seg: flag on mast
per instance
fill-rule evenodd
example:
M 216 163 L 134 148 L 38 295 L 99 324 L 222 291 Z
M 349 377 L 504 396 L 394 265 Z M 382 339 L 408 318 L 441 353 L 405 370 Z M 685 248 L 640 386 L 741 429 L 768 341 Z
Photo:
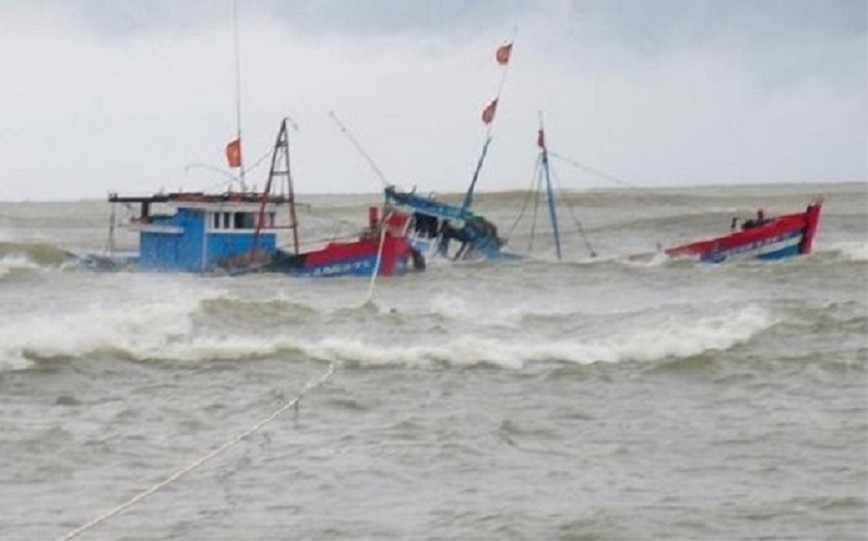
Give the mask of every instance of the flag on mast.
M 498 48 L 496 52 L 496 60 L 500 65 L 504 65 L 508 64 L 511 54 L 513 44 L 510 42 Z
M 487 125 L 493 121 L 496 111 L 498 100 L 494 99 L 491 103 L 486 106 L 482 113 L 481 118 L 483 122 Z
M 225 151 L 229 167 L 232 168 L 237 168 L 241 167 L 241 143 L 240 138 L 236 138 L 236 139 L 227 144 Z
M 545 138 L 543 129 L 539 129 L 538 132 L 537 144 L 540 148 L 544 150 L 545 148 Z

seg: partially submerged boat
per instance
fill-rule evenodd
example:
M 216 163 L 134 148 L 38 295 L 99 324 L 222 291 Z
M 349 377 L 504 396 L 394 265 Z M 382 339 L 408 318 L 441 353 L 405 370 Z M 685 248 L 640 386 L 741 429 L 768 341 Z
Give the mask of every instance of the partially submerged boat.
M 663 248 L 659 244 L 657 251 L 627 256 L 630 261 L 650 261 L 660 259 L 694 259 L 704 262 L 717 263 L 727 261 L 750 259 L 772 260 L 810 254 L 819 224 L 823 201 L 817 197 L 803 211 L 776 216 L 768 216 L 763 209 L 758 210 L 755 217 L 741 222 L 737 216 L 731 219 L 729 232 L 718 236 Z M 538 143 L 541 149 L 540 162 L 545 173 L 550 205 L 553 199 L 549 178 L 548 153 L 545 142 L 545 136 L 541 124 Z M 635 187 L 611 175 L 555 154 L 558 157 L 597 176 L 628 186 Z M 557 252 L 560 259 L 560 249 L 554 207 L 550 206 Z M 583 227 L 577 222 L 580 233 L 592 257 L 596 255 L 584 233 Z
M 781 259 L 810 253 L 819 224 L 823 200 L 815 200 L 810 203 L 804 211 L 768 218 L 762 210 L 758 210 L 756 218 L 745 221 L 739 226 L 738 218 L 731 219 L 730 233 L 713 238 L 697 241 L 664 249 L 663 253 L 670 258 L 691 258 L 706 262 L 717 263 L 727 261 L 754 258 L 764 260 Z
M 392 185 L 384 190 L 387 205 L 410 213 L 410 220 L 407 235 L 415 250 L 426 257 L 442 257 L 454 260 L 487 259 L 494 260 L 519 257 L 503 250 L 506 243 L 498 234 L 497 227 L 483 216 L 476 214 L 468 208 L 437 200 L 434 195 L 424 196 L 399 191 Z
M 138 252 L 131 254 L 92 256 L 84 261 L 91 266 L 102 269 L 132 268 L 146 270 L 239 274 L 253 272 L 277 272 L 305 276 L 381 275 L 390 276 L 424 268 L 424 259 L 411 245 L 406 235 L 408 216 L 395 210 L 380 216 L 379 207 L 370 207 L 368 226 L 353 240 L 328 242 L 322 248 L 300 251 L 294 191 L 289 166 L 289 151 L 286 119 L 283 119 L 275 145 L 268 180 L 263 194 L 246 191 L 209 194 L 198 192 L 181 192 L 143 196 L 122 196 L 112 193 L 108 199 L 112 204 L 139 205 L 139 210 L 122 226 L 139 234 Z M 278 246 L 278 232 L 291 231 L 292 249 Z M 276 178 L 286 180 L 285 195 L 272 194 Z M 113 221 L 110 237 L 115 233 Z
M 491 130 L 505 79 L 513 44 L 509 42 L 499 47 L 495 54 L 495 60 L 503 68 L 500 86 L 497 95 L 483 110 L 481 118 L 486 127 L 486 138 L 470 184 L 460 206 L 439 200 L 433 195 L 426 196 L 401 191 L 394 186 L 387 186 L 384 191 L 386 203 L 409 214 L 410 220 L 408 235 L 415 249 L 427 258 L 440 257 L 456 260 L 486 259 L 490 260 L 509 259 L 521 257 L 505 250 L 506 240 L 500 237 L 496 226 L 490 221 L 472 210 L 474 192 L 491 140 Z

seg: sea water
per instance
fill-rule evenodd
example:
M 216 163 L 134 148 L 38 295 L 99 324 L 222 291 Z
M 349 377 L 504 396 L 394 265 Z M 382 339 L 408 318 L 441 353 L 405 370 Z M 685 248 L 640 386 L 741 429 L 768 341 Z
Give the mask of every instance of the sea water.
M 160 273 L 93 273 L 69 254 L 106 250 L 110 208 L 101 201 L 0 204 L 0 539 L 56 539 L 141 493 L 265 419 L 334 366 L 335 372 L 291 409 L 193 470 L 82 533 L 84 539 L 343 539 L 348 538 L 531 539 L 743 538 L 866 539 L 868 521 L 868 189 L 859 183 L 573 193 L 559 200 L 564 260 L 555 259 L 546 207 L 518 194 L 481 194 L 475 208 L 496 224 L 511 249 L 531 256 L 506 263 L 429 261 L 427 272 L 377 280 L 370 303 L 366 278 L 302 279 L 267 274 L 235 277 Z M 759 205 L 768 213 L 796 212 L 821 194 L 826 200 L 813 254 L 785 261 L 711 265 L 682 261 L 631 262 L 626 255 L 727 232 L 733 215 L 749 219 Z M 311 205 L 300 213 L 304 242 L 350 236 L 365 224 L 365 206 L 381 199 L 375 195 L 300 197 Z M 135 248 L 135 236 L 117 230 L 117 249 Z

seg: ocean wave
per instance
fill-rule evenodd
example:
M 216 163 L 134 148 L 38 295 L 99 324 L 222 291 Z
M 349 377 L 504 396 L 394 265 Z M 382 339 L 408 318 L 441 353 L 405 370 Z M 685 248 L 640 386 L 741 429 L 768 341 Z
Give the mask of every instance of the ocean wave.
M 847 261 L 860 262 L 864 262 L 868 261 L 868 242 L 862 241 L 842 241 L 823 244 L 817 251 L 823 253 L 830 253 Z
M 190 315 L 198 304 L 198 300 L 185 300 L 180 297 L 162 302 L 141 303 L 133 309 L 127 306 L 92 304 L 74 312 L 56 314 L 46 313 L 0 326 L 0 359 L 9 359 L 13 368 L 24 361 L 37 360 L 75 358 L 116 350 L 128 351 L 143 358 L 172 344 L 186 341 L 192 330 Z
M 221 297 L 202 299 L 200 303 L 198 313 L 205 318 L 235 321 L 245 319 L 262 321 L 267 320 L 272 322 L 295 323 L 302 322 L 318 314 L 317 310 L 312 306 L 302 303 L 279 299 L 258 301 L 243 300 L 222 296 Z
M 37 242 L 28 243 L 24 242 L 0 242 L 0 259 L 13 258 L 23 258 L 31 262 L 41 266 L 59 266 L 70 259 L 70 254 L 61 248 L 52 244 Z
M 687 357 L 724 350 L 746 341 L 776 323 L 763 308 L 752 306 L 724 310 L 718 315 L 701 317 L 677 311 L 664 317 L 634 317 L 625 325 L 592 325 L 569 338 L 551 340 L 538 334 L 546 326 L 537 326 L 537 332 L 516 332 L 500 327 L 480 327 L 472 334 L 453 335 L 433 344 L 429 334 L 408 335 L 399 346 L 395 341 L 369 335 L 322 335 L 328 329 L 298 325 L 273 325 L 263 329 L 252 328 L 229 331 L 226 327 L 196 324 L 203 311 L 223 310 L 224 300 L 191 296 L 141 304 L 134 310 L 119 306 L 92 305 L 76 313 L 42 316 L 0 327 L 0 359 L 12 359 L 0 368 L 27 368 L 29 361 L 92 358 L 116 358 L 121 360 L 242 361 L 278 356 L 309 358 L 371 367 L 398 366 L 425 368 L 487 365 L 516 370 L 536 361 L 580 364 L 654 361 Z M 398 315 L 379 309 L 364 309 L 376 325 L 392 328 Z M 290 303 L 290 318 L 306 318 L 314 309 Z M 248 306 L 255 314 L 264 307 L 278 312 L 287 306 L 266 301 Z M 507 315 L 500 325 L 509 324 L 526 316 L 520 311 Z M 452 306 L 444 310 L 450 314 L 465 312 Z M 435 312 L 411 317 L 444 317 Z M 448 305 L 459 300 L 443 300 Z
M 42 267 L 32 261 L 25 256 L 20 254 L 13 254 L 0 257 L 0 281 L 7 277 L 11 277 L 19 274 L 26 273 L 41 269 Z
M 423 367 L 440 365 L 469 366 L 484 364 L 510 369 L 520 369 L 531 362 L 559 362 L 579 364 L 658 361 L 666 359 L 690 357 L 714 351 L 723 351 L 744 342 L 773 325 L 774 321 L 764 309 L 750 306 L 731 313 L 689 321 L 662 321 L 644 329 L 629 328 L 606 336 L 588 337 L 572 340 L 542 340 L 531 336 L 501 339 L 467 335 L 454 338 L 442 344 L 393 347 L 370 344 L 358 339 L 335 338 L 302 347 L 302 350 L 313 357 L 324 360 L 349 362 L 365 366 L 401 365 Z

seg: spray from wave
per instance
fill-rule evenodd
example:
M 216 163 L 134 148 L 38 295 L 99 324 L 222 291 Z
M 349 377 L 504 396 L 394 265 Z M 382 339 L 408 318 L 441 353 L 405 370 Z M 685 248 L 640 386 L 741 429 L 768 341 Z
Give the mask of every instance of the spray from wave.
M 820 251 L 832 254 L 847 261 L 860 262 L 864 262 L 868 261 L 868 242 L 858 241 L 844 241 L 842 242 L 835 242 L 824 245 Z
M 58 266 L 69 260 L 71 256 L 68 252 L 57 246 L 45 243 L 0 242 L 0 259 L 13 258 L 23 258 L 31 262 L 41 266 Z
M 546 340 L 532 335 L 498 339 L 467 335 L 455 338 L 443 344 L 388 347 L 368 344 L 359 339 L 328 339 L 316 344 L 302 345 L 302 350 L 313 357 L 325 360 L 351 362 L 367 366 L 408 365 L 421 367 L 442 364 L 457 366 L 488 364 L 509 369 L 519 369 L 532 362 L 565 362 L 585 365 L 600 362 L 648 362 L 674 358 L 690 357 L 713 351 L 723 351 L 744 342 L 773 325 L 775 321 L 763 310 L 753 305 L 732 312 L 693 321 L 673 319 L 655 323 L 643 329 L 623 329 L 610 335 L 603 334 L 556 340 Z
M 696 318 L 683 313 L 661 318 L 635 319 L 621 328 L 593 327 L 580 334 L 554 340 L 539 335 L 540 331 L 503 333 L 495 330 L 454 336 L 438 343 L 435 335 L 408 336 L 399 346 L 394 339 L 386 345 L 371 335 L 362 334 L 338 336 L 323 329 L 312 332 L 303 326 L 287 325 L 269 328 L 264 334 L 230 333 L 206 326 L 197 326 L 196 317 L 205 306 L 213 309 L 214 300 L 194 299 L 150 302 L 131 310 L 94 305 L 76 313 L 41 316 L 37 319 L 13 324 L 0 329 L 0 366 L 13 369 L 28 367 L 32 361 L 51 359 L 77 359 L 98 356 L 140 361 L 155 360 L 175 360 L 197 362 L 220 360 L 253 360 L 276 356 L 291 358 L 308 358 L 367 366 L 402 366 L 414 368 L 453 367 L 488 365 L 509 369 L 521 369 L 529 363 L 552 362 L 580 364 L 654 361 L 695 356 L 712 351 L 723 351 L 749 340 L 775 323 L 765 310 L 752 306 L 728 309 L 717 315 Z M 375 325 L 390 325 L 394 323 L 390 314 L 374 314 Z

